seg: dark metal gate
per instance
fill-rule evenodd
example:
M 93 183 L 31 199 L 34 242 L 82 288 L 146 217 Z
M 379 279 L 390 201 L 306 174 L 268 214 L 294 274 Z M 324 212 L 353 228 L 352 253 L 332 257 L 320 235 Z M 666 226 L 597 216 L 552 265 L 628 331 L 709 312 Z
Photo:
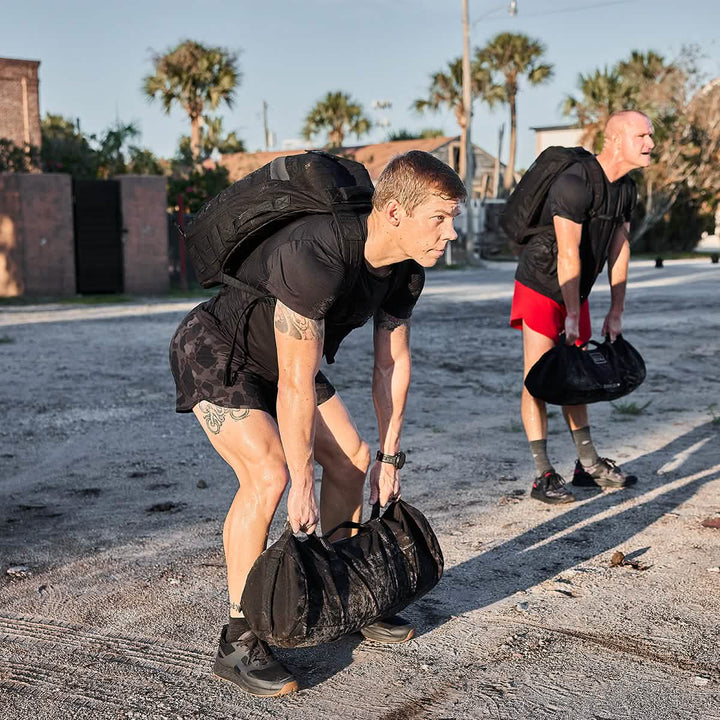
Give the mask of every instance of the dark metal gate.
M 112 180 L 73 180 L 76 275 L 77 281 L 77 292 L 81 294 L 106 293 L 121 293 L 123 289 L 123 267 L 122 222 L 120 199 L 120 182 Z

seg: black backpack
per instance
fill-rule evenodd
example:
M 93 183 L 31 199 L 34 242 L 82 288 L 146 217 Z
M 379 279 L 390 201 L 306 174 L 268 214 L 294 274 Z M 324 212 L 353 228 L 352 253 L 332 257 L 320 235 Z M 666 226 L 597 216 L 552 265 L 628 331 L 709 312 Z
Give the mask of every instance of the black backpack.
M 230 186 L 206 203 L 188 226 L 186 236 L 186 246 L 199 282 L 205 288 L 225 284 L 246 287 L 233 276 L 251 251 L 277 230 L 299 217 L 310 214 L 333 214 L 340 232 L 345 259 L 351 264 L 357 262 L 361 256 L 365 236 L 359 216 L 371 212 L 373 186 L 367 171 L 361 163 L 314 150 L 296 155 L 279 157 Z
M 552 183 L 558 175 L 577 162 L 582 163 L 593 189 L 593 205 L 589 214 L 590 219 L 596 218 L 605 193 L 605 181 L 602 169 L 593 154 L 581 147 L 568 147 L 550 146 L 541 153 L 526 172 L 509 198 L 500 219 L 500 224 L 512 244 L 523 245 L 527 243 L 531 236 L 552 228 L 552 225 L 539 225 L 545 201 Z

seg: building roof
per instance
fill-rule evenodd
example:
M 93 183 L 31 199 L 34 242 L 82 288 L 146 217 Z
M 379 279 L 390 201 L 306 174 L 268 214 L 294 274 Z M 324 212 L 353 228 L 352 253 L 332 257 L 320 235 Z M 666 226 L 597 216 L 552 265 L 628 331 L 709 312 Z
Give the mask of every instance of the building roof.
M 272 151 L 248 153 L 244 152 L 222 154 L 217 164 L 228 169 L 229 175 L 229 179 L 233 182 L 246 176 L 278 157 L 300 154 L 306 151 L 300 149 L 296 150 Z
M 531 126 L 530 129 L 534 131 L 548 131 L 563 130 L 580 129 L 580 125 L 576 123 L 571 124 L 560 125 L 542 126 Z
M 434 153 L 451 143 L 459 141 L 459 136 L 452 137 L 440 137 L 393 141 L 384 143 L 342 147 L 336 152 L 361 163 L 365 166 L 374 182 L 388 163 L 394 156 L 413 150 L 419 150 Z M 306 150 L 291 150 L 225 154 L 219 159 L 218 164 L 228 169 L 231 181 L 236 181 L 278 157 L 303 153 Z M 475 153 L 485 160 L 485 164 L 494 162 L 494 158 L 477 146 L 474 146 Z
M 458 138 L 450 137 L 435 137 L 418 139 L 402 140 L 344 148 L 344 154 L 361 163 L 366 167 L 372 180 L 375 181 L 390 160 L 397 155 L 413 150 L 419 150 L 432 153 Z

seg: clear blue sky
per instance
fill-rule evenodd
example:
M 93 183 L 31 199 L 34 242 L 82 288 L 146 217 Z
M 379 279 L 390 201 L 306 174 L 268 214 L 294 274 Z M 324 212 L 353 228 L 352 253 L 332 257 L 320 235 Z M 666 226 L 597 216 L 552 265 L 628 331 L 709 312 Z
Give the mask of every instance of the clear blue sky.
M 418 115 L 409 108 L 413 100 L 426 94 L 431 75 L 462 53 L 461 0 L 215 0 L 208 2 L 185 0 L 126 0 L 122 2 L 75 0 L 3 1 L 1 56 L 40 60 L 40 111 L 80 119 L 83 132 L 98 133 L 116 121 L 137 122 L 142 132 L 141 144 L 162 156 L 173 156 L 180 135 L 190 133 L 187 119 L 179 109 L 166 117 L 158 103 L 148 104 L 141 91 L 142 78 L 152 71 L 151 52 L 165 50 L 187 38 L 240 51 L 242 78 L 232 110 L 221 109 L 225 131 L 236 130 L 251 151 L 263 148 L 261 101 L 268 102 L 268 124 L 277 136 L 277 150 L 283 141 L 299 137 L 305 115 L 317 100 L 333 89 L 349 92 L 373 120 L 388 119 L 390 128 L 377 128 L 362 141 L 381 142 L 390 130 L 438 127 L 450 135 L 460 132 L 450 113 Z M 697 43 L 706 55 L 702 67 L 709 77 L 720 75 L 720 0 L 518 0 L 518 15 L 509 17 L 506 0 L 470 0 L 471 46 L 480 46 L 500 31 L 523 32 L 544 42 L 556 76 L 545 86 L 521 89 L 518 102 L 519 124 L 518 167 L 527 166 L 533 158 L 534 140 L 529 127 L 567 122 L 558 109 L 565 95 L 576 91 L 577 76 L 624 59 L 632 49 L 653 50 L 672 60 L 684 44 Z M 494 154 L 499 125 L 508 120 L 506 108 L 491 112 L 477 104 L 473 124 L 473 140 Z M 391 110 L 372 110 L 372 100 L 390 100 Z M 506 131 L 504 159 L 508 156 Z

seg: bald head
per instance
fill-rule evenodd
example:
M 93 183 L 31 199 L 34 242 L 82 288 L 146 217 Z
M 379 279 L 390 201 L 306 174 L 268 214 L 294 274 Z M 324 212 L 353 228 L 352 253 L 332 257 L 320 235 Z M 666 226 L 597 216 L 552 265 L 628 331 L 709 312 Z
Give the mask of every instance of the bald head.
M 648 167 L 654 143 L 652 139 L 653 129 L 651 121 L 644 113 L 633 110 L 627 110 L 614 113 L 609 117 L 604 129 L 603 148 L 598 158 L 608 178 L 613 181 L 634 169 Z
M 605 141 L 616 138 L 631 127 L 640 126 L 645 127 L 651 123 L 648 117 L 644 113 L 633 110 L 624 110 L 613 113 L 609 118 L 605 125 L 603 133 Z

